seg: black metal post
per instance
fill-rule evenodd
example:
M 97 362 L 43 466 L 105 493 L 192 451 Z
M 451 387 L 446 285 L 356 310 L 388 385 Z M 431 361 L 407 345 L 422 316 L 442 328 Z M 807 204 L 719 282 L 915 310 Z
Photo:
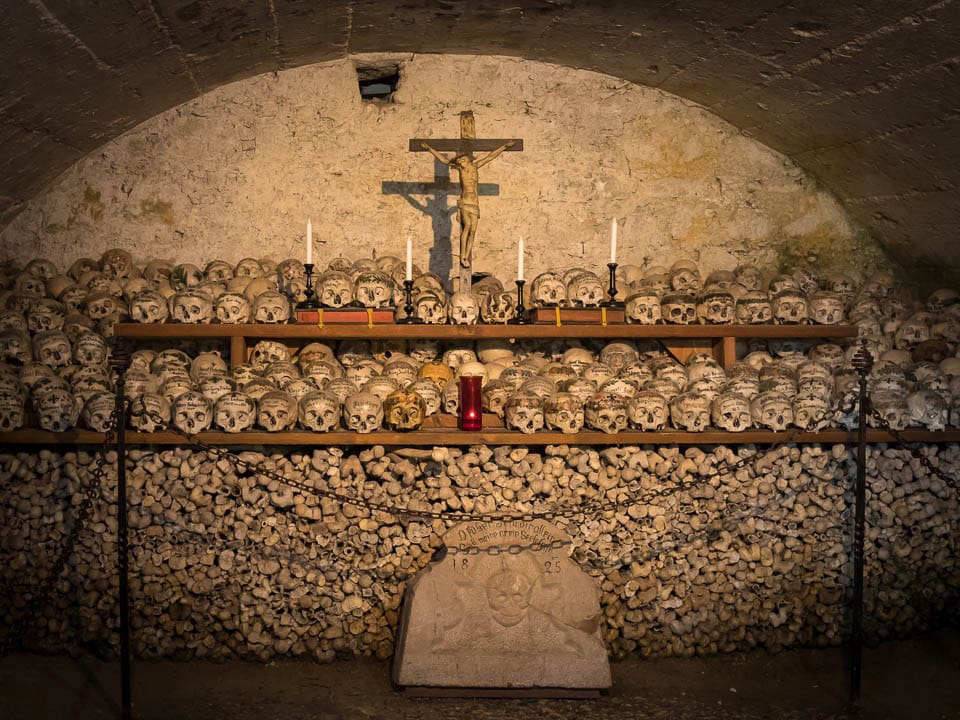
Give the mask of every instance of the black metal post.
M 850 700 L 852 704 L 859 705 L 861 693 L 863 630 L 864 553 L 865 527 L 866 457 L 866 441 L 867 431 L 866 422 L 868 406 L 867 389 L 867 379 L 873 360 L 864 342 L 852 360 L 859 377 L 859 403 L 857 469 L 855 488 L 855 498 L 853 548 L 854 561 L 852 622 L 850 657 Z
M 121 682 L 121 715 L 123 720 L 130 720 L 132 715 L 130 632 L 128 532 L 125 432 L 127 419 L 126 415 L 125 374 L 130 360 L 130 350 L 129 343 L 118 340 L 110 363 L 117 374 L 116 385 L 116 442 L 117 464 L 117 561 L 119 581 L 119 615 Z
M 525 280 L 521 279 L 516 280 L 518 298 L 515 317 L 508 321 L 511 324 L 515 324 L 520 325 L 525 324 L 529 324 L 529 320 L 523 299 L 523 289 L 525 284 Z
M 413 300 L 412 301 L 413 280 L 404 280 L 405 303 L 404 307 L 405 317 L 395 321 L 398 323 L 407 324 L 420 324 L 424 321 L 414 315 Z

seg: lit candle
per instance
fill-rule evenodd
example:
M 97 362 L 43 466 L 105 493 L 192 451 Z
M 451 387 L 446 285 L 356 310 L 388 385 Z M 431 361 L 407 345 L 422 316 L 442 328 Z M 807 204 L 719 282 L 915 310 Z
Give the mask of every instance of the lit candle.
M 617 220 L 615 217 L 612 222 L 611 237 L 610 262 L 611 264 L 616 263 L 617 239 L 617 233 L 618 227 Z
M 308 218 L 307 222 L 306 243 L 306 264 L 312 264 L 312 224 L 310 219 Z
M 412 278 L 412 241 L 409 235 L 406 241 L 406 280 L 411 282 Z
M 518 255 L 518 262 L 517 281 L 523 281 L 524 277 L 524 240 L 522 235 L 519 240 Z

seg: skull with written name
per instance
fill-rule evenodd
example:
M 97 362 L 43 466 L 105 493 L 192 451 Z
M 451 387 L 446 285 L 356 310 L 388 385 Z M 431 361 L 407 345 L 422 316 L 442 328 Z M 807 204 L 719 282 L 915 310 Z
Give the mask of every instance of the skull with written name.
M 301 425 L 315 432 L 331 432 L 338 428 L 341 415 L 340 400 L 334 395 L 321 391 L 305 394 L 299 401 L 299 420 Z

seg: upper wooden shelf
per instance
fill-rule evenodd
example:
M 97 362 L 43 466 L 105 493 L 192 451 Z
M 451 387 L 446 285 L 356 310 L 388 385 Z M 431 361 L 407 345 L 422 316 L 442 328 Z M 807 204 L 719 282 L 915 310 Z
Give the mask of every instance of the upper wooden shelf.
M 387 338 L 468 340 L 498 338 L 547 338 L 650 339 L 763 338 L 848 338 L 857 336 L 857 326 L 845 325 L 640 325 L 636 324 L 600 325 L 566 325 L 538 324 L 516 325 L 437 325 L 415 324 L 348 325 L 268 324 L 154 324 L 122 323 L 115 326 L 115 335 L 134 339 L 191 338 L 325 339 L 382 339 Z
M 322 433 L 295 431 L 273 433 L 257 431 L 229 433 L 211 431 L 200 433 L 197 437 L 207 443 L 222 446 L 367 446 L 378 445 L 408 447 L 421 446 L 452 446 L 481 444 L 535 446 L 558 445 L 706 445 L 771 444 L 789 441 L 801 444 L 820 443 L 854 443 L 858 440 L 856 431 L 830 430 L 798 434 L 754 430 L 737 433 L 710 431 L 694 433 L 676 431 L 662 432 L 627 431 L 612 435 L 594 431 L 567 434 L 547 431 L 525 434 L 500 428 L 470 432 L 441 428 L 405 433 L 383 431 L 367 434 L 361 434 L 345 431 Z M 83 445 L 104 443 L 104 433 L 76 429 L 60 433 L 26 428 L 0 434 L 0 445 Z M 189 441 L 173 432 L 145 433 L 127 431 L 126 442 L 135 445 L 188 445 Z M 960 428 L 944 431 L 904 430 L 900 434 L 906 442 L 960 442 Z M 882 443 L 895 442 L 895 438 L 885 431 L 870 429 L 867 434 L 868 443 Z

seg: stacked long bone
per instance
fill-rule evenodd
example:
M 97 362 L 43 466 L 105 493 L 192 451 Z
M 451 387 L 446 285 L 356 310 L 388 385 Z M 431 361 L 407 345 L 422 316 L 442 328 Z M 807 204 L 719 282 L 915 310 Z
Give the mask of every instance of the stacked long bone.
M 382 426 L 412 430 L 430 413 L 456 413 L 456 378 L 463 373 L 483 376 L 485 409 L 502 417 L 507 426 L 527 433 L 546 428 L 576 433 L 582 426 L 614 433 L 627 428 L 701 430 L 710 426 L 734 432 L 752 427 L 773 429 L 848 426 L 853 418 L 837 409 L 856 379 L 849 365 L 853 347 L 785 341 L 756 344 L 740 363 L 723 370 L 710 357 L 695 355 L 683 367 L 653 345 L 622 343 L 585 347 L 567 344 L 483 343 L 475 347 L 444 348 L 431 340 L 375 348 L 345 341 L 338 349 L 314 343 L 292 359 L 284 346 L 266 341 L 255 348 L 251 364 L 229 371 L 215 348 L 186 347 L 139 353 L 128 377 L 128 393 L 136 399 L 133 427 L 150 431 L 167 418 L 184 431 L 304 428 L 321 432 L 341 428 L 370 433 Z M 34 260 L 21 270 L 6 268 L 0 322 L 0 431 L 24 426 L 31 410 L 41 428 L 62 432 L 80 422 L 87 428 L 103 430 L 113 404 L 106 338 L 118 320 L 202 322 L 283 321 L 302 290 L 302 265 L 291 259 L 278 264 L 246 258 L 235 266 L 215 260 L 204 269 L 155 261 L 137 269 L 126 252 L 113 249 L 97 261 L 79 260 L 63 276 L 49 260 Z M 659 319 L 756 322 L 855 321 L 878 362 L 869 383 L 876 409 L 897 429 L 912 426 L 934 429 L 960 424 L 960 361 L 955 356 L 960 330 L 960 293 L 939 289 L 920 304 L 883 273 L 858 286 L 851 278 L 836 274 L 819 277 L 807 269 L 764 281 L 753 266 L 711 273 L 702 283 L 697 268 L 681 261 L 670 269 L 622 267 L 629 316 L 639 323 Z M 473 293 L 446 294 L 438 277 L 420 273 L 414 283 L 418 312 L 429 321 L 475 322 L 478 316 L 503 321 L 507 295 L 494 277 L 475 284 Z M 352 262 L 336 259 L 320 278 L 338 278 L 339 292 L 321 282 L 320 293 L 326 305 L 391 303 L 400 262 L 393 258 Z M 544 272 L 533 281 L 533 303 L 589 305 L 602 299 L 598 277 L 581 269 L 558 275 Z M 678 295 L 684 310 L 674 312 Z

